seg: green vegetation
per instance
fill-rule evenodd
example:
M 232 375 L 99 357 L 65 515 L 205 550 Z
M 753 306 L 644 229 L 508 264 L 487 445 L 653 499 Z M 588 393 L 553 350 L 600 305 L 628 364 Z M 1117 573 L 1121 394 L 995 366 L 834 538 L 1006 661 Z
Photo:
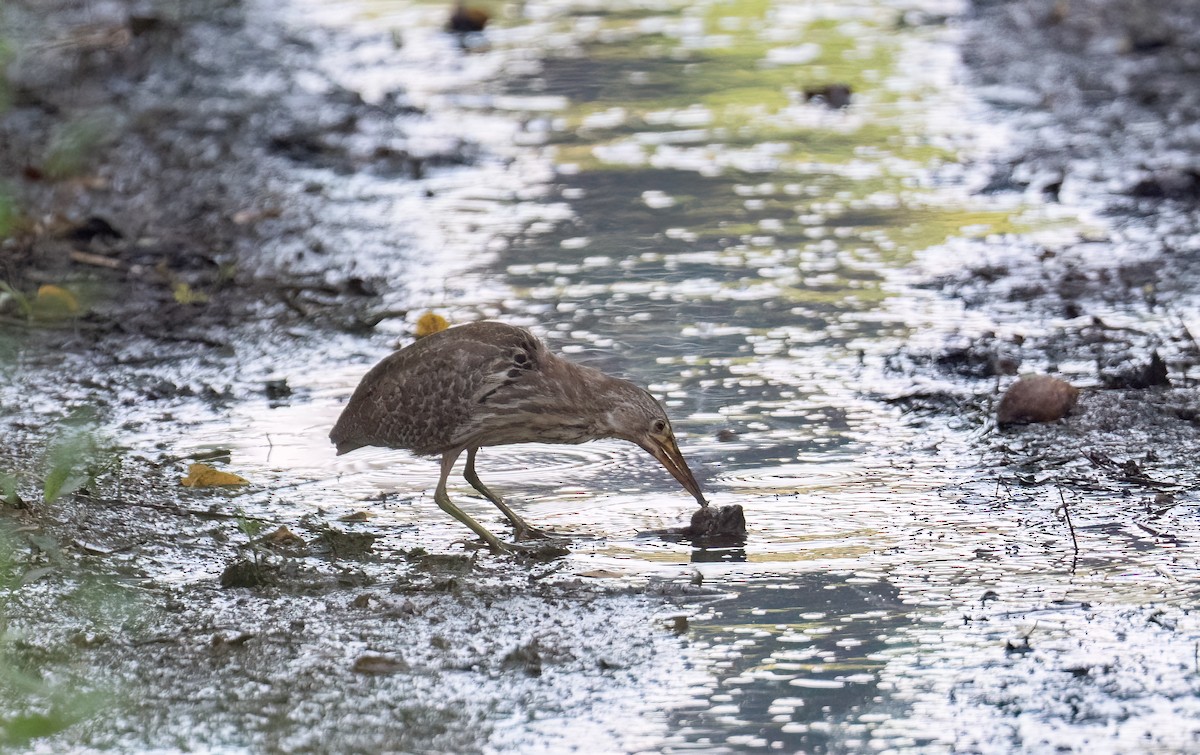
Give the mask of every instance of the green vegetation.
M 43 498 L 46 503 L 51 503 L 90 484 L 94 485 L 96 477 L 109 469 L 114 462 L 112 456 L 103 452 L 91 428 L 82 424 L 73 424 L 65 427 L 59 438 L 48 449 L 46 461 L 46 471 L 43 482 Z
M 0 471 L 0 504 L 15 507 L 20 507 L 23 503 L 18 492 L 18 479 L 16 475 L 4 471 Z
M 12 92 L 8 83 L 7 70 L 15 54 L 10 41 L 0 35 L 0 116 L 4 114 L 8 108 L 12 107 Z M 0 176 L 0 239 L 4 239 L 11 235 L 17 223 L 17 212 L 13 202 L 12 191 L 5 185 L 4 176 Z
M 47 450 L 38 471 L 23 475 L 0 470 L 0 475 L 0 567 L 0 700 L 0 749 L 24 746 L 112 709 L 117 702 L 87 658 L 88 649 L 106 644 L 108 637 L 131 628 L 141 613 L 136 600 L 112 580 L 97 576 L 65 552 L 56 537 L 40 528 L 38 517 L 15 517 L 10 508 L 27 506 L 18 493 L 23 483 L 31 488 L 40 483 L 43 500 L 49 504 L 84 487 L 94 487 L 96 478 L 119 467 L 119 457 L 97 432 L 89 412 L 79 412 L 63 422 L 47 445 Z M 45 582 L 58 583 L 48 594 Z M 47 594 L 55 595 L 51 604 L 46 603 Z
M 11 42 L 0 36 L 0 113 L 6 111 L 11 105 L 12 97 L 6 73 L 9 66 L 15 54 Z
M 9 89 L 6 71 L 13 57 L 12 45 L 0 36 L 0 115 L 7 111 L 11 105 L 12 96 Z M 11 194 L 0 176 L 0 241 L 10 235 L 16 222 L 16 216 Z
M 0 714 L 0 748 L 15 748 L 57 733 L 113 707 L 112 691 L 99 689 L 97 675 L 82 663 L 80 646 L 98 643 L 132 617 L 134 604 L 111 585 L 81 574 L 65 574 L 71 568 L 53 539 L 44 535 L 17 532 L 9 521 L 0 518 L 0 697 L 5 701 Z M 51 613 L 47 613 L 34 585 L 44 580 L 64 580 L 77 585 L 61 594 Z
M 42 500 L 49 505 L 65 496 L 83 489 L 96 490 L 98 480 L 106 475 L 119 474 L 122 464 L 122 458 L 118 450 L 97 432 L 91 412 L 80 411 L 63 421 L 46 445 L 46 451 L 37 470 L 24 476 L 8 471 L 0 471 L 0 501 L 14 506 L 20 501 L 19 490 L 23 483 L 40 487 Z
M 46 175 L 55 180 L 83 174 L 96 152 L 111 141 L 117 132 L 115 114 L 103 112 L 89 112 L 64 124 L 56 130 L 47 149 L 44 164 Z
M 8 237 L 16 227 L 17 217 L 12 197 L 9 191 L 0 182 L 0 239 Z M 0 112 L 4 112 L 1 108 Z

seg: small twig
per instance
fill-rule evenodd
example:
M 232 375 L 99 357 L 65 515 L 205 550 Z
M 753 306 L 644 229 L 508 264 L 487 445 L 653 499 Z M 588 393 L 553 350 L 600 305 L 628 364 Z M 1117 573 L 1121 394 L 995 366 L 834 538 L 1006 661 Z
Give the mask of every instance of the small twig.
M 270 524 L 273 520 L 239 513 L 227 513 L 208 510 L 197 510 L 178 506 L 141 501 L 126 500 L 113 502 L 141 508 L 147 508 L 162 512 L 185 516 L 193 516 L 201 519 L 216 520 L 250 520 Z
M 283 290 L 278 295 L 279 300 L 289 309 L 303 318 L 308 318 L 311 312 L 297 301 L 297 292 L 293 290 Z
M 1061 511 L 1065 520 L 1068 525 L 1069 531 L 1073 545 L 1073 549 L 1072 574 L 1075 570 L 1079 552 L 1079 548 L 1074 527 L 1069 512 L 1069 507 L 1061 488 L 1060 486 L 1058 490 L 1061 502 L 1061 506 L 1057 508 L 1054 513 L 1056 514 Z
M 82 264 L 116 270 L 122 269 L 124 266 L 120 260 L 110 257 L 77 250 L 73 250 L 69 252 L 69 256 L 72 261 Z
M 409 311 L 408 309 L 391 309 L 387 310 L 382 310 L 360 318 L 361 325 L 372 328 L 384 320 L 389 319 L 403 318 L 407 316 Z
M 186 460 L 197 462 L 201 462 L 216 459 L 224 459 L 231 456 L 231 449 L 226 449 L 219 448 L 206 451 L 183 455 L 165 457 L 161 463 L 163 465 L 175 463 Z
M 543 572 L 529 575 L 528 581 L 531 583 L 544 579 L 562 570 L 566 565 L 565 561 L 561 563 L 557 564 Z

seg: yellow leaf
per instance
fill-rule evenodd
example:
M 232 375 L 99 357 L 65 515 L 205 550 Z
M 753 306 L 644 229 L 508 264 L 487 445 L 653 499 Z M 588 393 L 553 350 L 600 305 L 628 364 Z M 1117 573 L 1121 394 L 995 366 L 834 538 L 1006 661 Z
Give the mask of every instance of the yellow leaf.
M 175 284 L 173 293 L 176 301 L 181 304 L 197 304 L 206 303 L 210 298 L 204 293 L 192 290 L 189 284 L 181 282 Z
M 449 322 L 443 317 L 432 312 L 427 312 L 418 318 L 416 325 L 415 334 L 418 339 L 449 328 Z
M 218 470 L 206 464 L 196 463 L 190 465 L 187 477 L 181 478 L 181 485 L 188 487 L 199 487 L 232 486 L 249 484 L 248 480 L 238 475 Z
M 47 284 L 40 286 L 34 299 L 32 307 L 34 317 L 40 319 L 50 319 L 63 318 L 78 315 L 81 310 L 78 300 L 70 291 L 57 285 Z

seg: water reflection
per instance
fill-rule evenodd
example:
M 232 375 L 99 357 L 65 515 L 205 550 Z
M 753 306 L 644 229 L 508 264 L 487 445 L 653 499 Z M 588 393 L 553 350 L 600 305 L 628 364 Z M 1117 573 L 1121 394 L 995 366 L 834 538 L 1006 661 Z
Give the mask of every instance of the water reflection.
M 745 549 L 737 547 L 699 547 L 693 549 L 691 555 L 691 563 L 695 564 L 702 563 L 740 563 L 748 561 Z
M 879 699 L 878 677 L 886 662 L 882 655 L 899 629 L 910 622 L 898 590 L 884 581 L 852 578 L 849 574 L 792 574 L 785 579 L 736 581 L 728 598 L 705 608 L 689 639 L 689 651 L 717 673 L 702 691 L 704 705 L 684 706 L 674 714 L 669 747 L 704 746 L 812 751 L 861 748 L 890 717 L 884 715 L 865 722 L 857 716 Z

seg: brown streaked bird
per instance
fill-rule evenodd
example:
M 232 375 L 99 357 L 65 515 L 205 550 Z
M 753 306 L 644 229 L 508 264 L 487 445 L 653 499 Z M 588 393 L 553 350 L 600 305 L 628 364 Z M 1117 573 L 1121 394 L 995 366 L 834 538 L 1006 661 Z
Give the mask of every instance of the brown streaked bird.
M 480 493 L 499 508 L 513 526 L 517 540 L 537 532 L 481 482 L 475 470 L 476 454 L 481 447 L 530 442 L 572 444 L 612 437 L 635 443 L 653 455 L 704 508 L 707 504 L 678 447 L 665 411 L 649 392 L 631 383 L 556 356 L 528 330 L 497 322 L 477 322 L 434 333 L 386 357 L 365 375 L 329 435 L 340 455 L 368 445 L 408 450 L 420 455 L 441 455 L 441 471 L 434 497 L 440 508 L 474 531 L 495 552 L 509 551 L 495 536 L 451 501 L 447 493 L 447 479 L 462 451 L 468 452 L 464 478 Z

